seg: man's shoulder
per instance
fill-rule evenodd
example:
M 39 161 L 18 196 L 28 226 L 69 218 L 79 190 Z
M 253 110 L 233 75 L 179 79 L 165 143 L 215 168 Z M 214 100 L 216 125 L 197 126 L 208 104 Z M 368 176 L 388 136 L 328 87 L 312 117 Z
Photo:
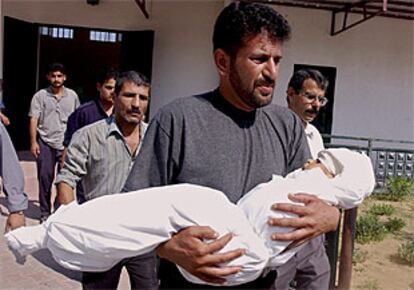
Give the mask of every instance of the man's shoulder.
M 268 118 L 279 123 L 289 123 L 289 124 L 298 122 L 299 118 L 296 114 L 289 109 L 285 107 L 275 104 L 269 104 L 269 105 L 263 108 L 263 110 Z
M 171 102 L 160 109 L 156 115 L 155 119 L 161 119 L 167 116 L 179 118 L 180 117 L 184 117 L 188 115 L 192 115 L 206 109 L 211 106 L 211 98 L 214 92 L 208 92 L 202 94 L 189 96 L 185 97 L 181 97 Z
M 64 89 L 68 95 L 76 97 L 78 97 L 77 93 L 72 89 L 68 88 L 69 87 L 64 87 Z
M 93 138 L 105 136 L 107 134 L 110 122 L 110 118 L 106 119 L 100 120 L 99 121 L 89 124 L 77 130 L 74 134 L 75 137 L 75 135 L 82 136 L 89 136 L 89 138 Z
M 49 95 L 49 93 L 48 88 L 44 88 L 39 90 L 34 94 L 34 97 L 43 97 Z
M 88 112 L 97 108 L 97 106 L 96 102 L 92 100 L 92 101 L 87 102 L 79 106 L 75 111 L 75 112 L 80 113 Z

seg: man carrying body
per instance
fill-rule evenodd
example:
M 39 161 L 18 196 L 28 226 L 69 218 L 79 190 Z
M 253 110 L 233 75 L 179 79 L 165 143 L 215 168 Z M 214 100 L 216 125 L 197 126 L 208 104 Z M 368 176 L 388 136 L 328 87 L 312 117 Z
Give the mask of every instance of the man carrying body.
M 24 176 L 17 157 L 16 152 L 6 129 L 0 121 L 0 178 L 1 176 L 0 186 L 7 196 L 7 207 L 10 213 L 6 222 L 5 232 L 25 225 L 25 219 L 24 210 L 26 210 L 28 206 L 28 199 L 26 194 L 24 191 Z
M 294 73 L 289 81 L 287 93 L 287 99 L 288 107 L 298 115 L 302 121 L 305 129 L 305 132 L 309 147 L 311 152 L 312 158 L 316 158 L 318 152 L 324 149 L 323 140 L 318 130 L 310 122 L 316 118 L 321 108 L 327 104 L 328 100 L 325 96 L 326 90 L 328 85 L 328 81 L 319 71 L 310 69 L 302 69 Z
M 29 113 L 30 121 L 29 129 L 31 145 L 31 152 L 37 160 L 37 173 L 39 185 L 39 198 L 41 214 L 41 222 L 47 219 L 51 212 L 51 189 L 55 173 L 55 168 L 60 159 L 63 149 L 63 142 L 67 121 L 69 116 L 79 105 L 79 100 L 77 94 L 72 90 L 63 86 L 66 78 L 64 65 L 58 63 L 54 63 L 49 66 L 47 78 L 50 83 L 50 86 L 37 92 L 33 97 Z
M 270 181 L 272 174 L 284 175 L 302 166 L 310 156 L 301 122 L 291 111 L 275 105 L 270 105 L 281 59 L 283 42 L 289 37 L 290 29 L 285 19 L 271 8 L 256 3 L 233 2 L 221 12 L 216 22 L 213 37 L 215 62 L 220 78 L 219 89 L 208 93 L 180 99 L 161 109 L 151 122 L 142 149 L 123 190 L 128 191 L 160 185 L 183 183 L 191 183 L 210 187 L 228 193 L 228 197 L 234 204 L 247 192 L 259 183 Z M 218 238 L 214 230 L 207 225 L 190 227 L 181 231 L 157 249 L 158 255 L 180 266 L 198 278 L 211 283 L 225 283 L 226 276 L 240 271 L 240 267 L 217 267 L 244 254 L 242 248 L 225 253 L 216 253 L 232 239 L 231 233 Z M 306 204 L 302 206 L 282 204 L 274 205 L 275 209 L 299 214 L 302 218 L 288 219 L 270 219 L 270 225 L 298 227 L 298 230 L 285 234 L 273 234 L 272 238 L 279 240 L 295 240 L 297 244 L 336 228 L 339 214 L 337 209 L 328 205 L 312 195 L 300 194 L 291 199 Z M 162 259 L 160 272 L 161 288 L 197 288 L 197 285 L 189 283 L 178 274 L 174 265 Z M 273 271 L 245 286 L 252 288 L 270 288 L 276 278 Z M 204 239 L 215 240 L 205 244 Z
M 66 155 L 64 165 L 57 178 L 58 199 L 61 204 L 67 204 L 74 200 L 74 189 L 78 181 L 82 179 L 83 194 L 86 201 L 105 195 L 116 193 L 120 191 L 134 163 L 147 126 L 142 120 L 147 110 L 150 86 L 145 77 L 135 72 L 131 71 L 121 74 L 115 85 L 114 108 L 114 115 L 108 118 L 89 125 L 79 130 L 74 134 Z M 82 281 L 84 289 L 117 289 L 122 267 L 126 266 L 131 282 L 132 288 L 142 287 L 144 289 L 156 288 L 157 282 L 154 269 L 156 261 L 154 253 L 132 259 L 125 259 L 108 271 L 100 273 L 92 273 L 84 272 Z M 143 264 L 151 266 L 151 271 L 146 271 L 141 268 Z

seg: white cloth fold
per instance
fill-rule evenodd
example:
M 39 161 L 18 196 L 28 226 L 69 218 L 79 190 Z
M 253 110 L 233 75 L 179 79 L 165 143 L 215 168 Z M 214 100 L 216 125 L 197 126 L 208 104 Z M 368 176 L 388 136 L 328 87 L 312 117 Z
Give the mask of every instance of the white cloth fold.
M 38 226 L 19 228 L 4 235 L 8 244 L 14 252 L 24 256 L 42 248 L 48 248 L 57 262 L 65 268 L 81 271 L 98 272 L 108 270 L 123 258 L 132 257 L 152 251 L 161 243 L 170 239 L 172 235 L 184 228 L 195 225 L 211 227 L 221 236 L 227 233 L 233 233 L 234 237 L 220 252 L 225 252 L 240 248 L 246 249 L 246 254 L 222 266 L 242 266 L 242 270 L 235 274 L 227 276 L 227 285 L 237 285 L 249 282 L 260 276 L 265 267 L 276 267 L 288 261 L 300 248 L 296 248 L 283 252 L 290 242 L 271 241 L 271 234 L 275 232 L 287 232 L 294 229 L 268 226 L 268 218 L 296 217 L 292 214 L 270 210 L 273 203 L 293 203 L 288 198 L 288 193 L 306 193 L 313 194 L 331 204 L 347 208 L 356 206 L 372 191 L 374 182 L 372 166 L 369 158 L 361 154 L 352 154 L 347 150 L 335 155 L 342 162 L 343 168 L 334 179 L 327 178 L 320 168 L 309 170 L 296 170 L 285 178 L 274 175 L 271 181 L 257 186 L 240 199 L 237 205 L 232 204 L 222 192 L 198 185 L 184 184 L 156 187 L 127 193 L 104 196 L 79 205 L 74 202 L 66 206 L 62 206 L 44 223 Z M 179 267 L 185 278 L 194 283 L 207 284 L 187 272 Z

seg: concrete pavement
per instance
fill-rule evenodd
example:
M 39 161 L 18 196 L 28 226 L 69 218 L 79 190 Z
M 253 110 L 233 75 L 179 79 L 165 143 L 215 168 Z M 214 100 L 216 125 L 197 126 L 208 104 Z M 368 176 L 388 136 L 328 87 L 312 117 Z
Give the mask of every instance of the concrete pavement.
M 11 289 L 31 289 L 52 290 L 56 289 L 65 290 L 81 289 L 81 273 L 65 269 L 57 264 L 53 259 L 49 251 L 45 250 L 40 251 L 31 256 L 27 257 L 26 262 L 22 265 L 16 262 L 13 255 L 7 248 L 3 235 L 1 235 L 0 242 L 0 287 L 2 290 Z M 27 219 L 27 225 L 31 225 L 38 224 L 40 213 L 38 201 L 38 190 L 36 172 L 36 166 L 34 161 L 20 161 L 25 175 L 25 190 L 29 197 L 29 209 L 25 212 Z M 5 206 L 5 197 L 3 193 L 0 196 L 0 208 L 1 212 L 0 219 L 0 230 L 3 231 L 7 216 L 7 210 Z M 118 289 L 130 289 L 128 277 L 125 271 L 122 274 L 120 283 Z M 27 160 L 27 153 L 19 156 Z

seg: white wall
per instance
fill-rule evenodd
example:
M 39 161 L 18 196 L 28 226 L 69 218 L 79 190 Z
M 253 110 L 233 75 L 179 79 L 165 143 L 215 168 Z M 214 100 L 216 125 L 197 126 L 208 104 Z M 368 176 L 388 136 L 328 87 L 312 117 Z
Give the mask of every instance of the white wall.
M 291 41 L 286 44 L 276 96 L 276 102 L 285 105 L 285 97 L 286 85 L 293 70 L 293 64 L 298 63 L 337 67 L 337 74 L 333 120 L 333 134 L 409 140 L 414 141 L 414 27 L 413 21 L 376 17 L 336 36 L 329 35 L 331 13 L 324 11 L 281 7 L 272 6 L 286 16 L 291 24 L 293 32 Z
M 326 11 L 271 6 L 286 16 L 293 28 L 293 36 L 286 46 L 276 93 L 275 102 L 285 105 L 285 89 L 295 63 L 305 63 L 313 65 L 332 66 L 337 67 L 337 76 L 333 117 L 333 134 L 364 136 L 380 138 L 414 140 L 414 32 L 413 21 L 376 17 L 337 36 L 329 36 L 331 14 Z M 98 6 L 87 5 L 85 0 L 45 1 L 3 0 L 3 14 L 29 21 L 37 22 L 131 30 L 140 30 L 151 29 L 155 31 L 155 39 L 153 63 L 153 98 L 151 106 L 152 114 L 159 108 L 176 97 L 207 90 L 215 87 L 217 79 L 212 59 L 211 37 L 214 20 L 226 1 L 220 0 L 149 0 L 151 18 L 147 21 L 132 0 L 102 0 Z
M 153 61 L 153 84 L 151 108 L 153 114 L 159 108 L 169 102 L 175 97 L 187 95 L 210 89 L 216 85 L 217 81 L 212 59 L 212 50 L 211 37 L 214 20 L 224 4 L 223 0 L 149 0 L 150 20 L 145 18 L 133 0 L 101 0 L 99 5 L 95 6 L 87 5 L 85 0 L 47 1 L 0 0 L 4 2 L 4 15 L 31 22 L 50 24 L 57 24 L 125 30 L 155 30 L 155 35 Z

